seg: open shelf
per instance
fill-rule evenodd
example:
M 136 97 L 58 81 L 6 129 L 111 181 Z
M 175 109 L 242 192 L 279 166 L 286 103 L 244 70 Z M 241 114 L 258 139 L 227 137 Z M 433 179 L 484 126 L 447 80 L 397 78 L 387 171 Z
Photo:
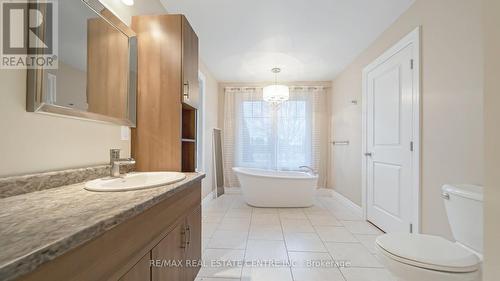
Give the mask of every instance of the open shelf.
M 181 167 L 183 172 L 194 172 L 196 168 L 196 144 L 197 117 L 196 115 L 197 113 L 196 109 L 186 104 L 182 104 L 182 137 L 181 141 L 182 145 L 182 163 Z

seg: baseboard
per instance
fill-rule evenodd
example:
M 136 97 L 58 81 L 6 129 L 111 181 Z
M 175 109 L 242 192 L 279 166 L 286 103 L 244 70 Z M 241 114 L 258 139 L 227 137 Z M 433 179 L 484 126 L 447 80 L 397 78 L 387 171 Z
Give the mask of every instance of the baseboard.
M 332 191 L 333 191 L 332 189 L 324 188 L 318 188 L 316 191 L 316 196 L 325 197 L 332 197 Z
M 345 205 L 352 209 L 352 211 L 356 212 L 358 215 L 362 216 L 363 212 L 362 207 L 356 204 L 352 201 L 346 197 L 332 189 L 331 190 L 332 197 L 340 201 Z
M 211 192 L 203 198 L 201 203 L 202 205 L 203 206 L 207 204 L 215 198 L 215 194 L 213 190 L 212 192 Z

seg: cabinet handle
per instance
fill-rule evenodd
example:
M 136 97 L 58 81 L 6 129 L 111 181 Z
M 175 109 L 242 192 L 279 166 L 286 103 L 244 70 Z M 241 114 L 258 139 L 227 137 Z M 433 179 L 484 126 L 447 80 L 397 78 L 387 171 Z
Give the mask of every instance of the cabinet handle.
M 187 240 L 186 235 L 187 230 L 186 227 L 184 227 L 181 233 L 181 248 L 186 248 L 187 244 Z
M 186 226 L 186 231 L 188 234 L 186 242 L 186 246 L 188 246 L 190 244 L 191 240 L 191 230 L 189 225 Z
M 190 92 L 190 87 L 189 82 L 185 82 L 184 85 L 184 90 L 183 97 L 187 100 L 189 100 Z

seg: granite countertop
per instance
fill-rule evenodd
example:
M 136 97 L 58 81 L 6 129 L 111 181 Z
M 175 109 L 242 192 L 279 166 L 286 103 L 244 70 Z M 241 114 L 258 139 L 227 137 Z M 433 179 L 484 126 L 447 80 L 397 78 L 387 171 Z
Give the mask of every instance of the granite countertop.
M 137 215 L 149 208 L 181 191 L 192 182 L 203 178 L 205 174 L 193 173 L 187 173 L 185 180 L 169 185 L 141 190 L 122 192 L 93 192 L 85 190 L 83 183 L 66 186 L 9 197 L 0 200 L 0 280 L 12 280 L 21 275 L 32 271 L 42 264 L 59 256 L 96 237 L 128 219 Z

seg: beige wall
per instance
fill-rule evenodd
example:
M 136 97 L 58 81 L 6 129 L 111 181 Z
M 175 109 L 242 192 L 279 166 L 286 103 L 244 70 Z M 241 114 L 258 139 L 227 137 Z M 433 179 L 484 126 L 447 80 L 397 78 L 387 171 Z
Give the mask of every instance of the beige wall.
M 482 101 L 483 81 L 483 60 L 481 28 L 481 6 L 479 1 L 461 0 L 418 0 L 343 72 L 333 82 L 333 95 L 331 99 L 333 134 L 335 138 L 348 138 L 352 145 L 335 155 L 332 162 L 330 184 L 339 192 L 358 204 L 361 204 L 361 112 L 360 103 L 354 107 L 349 100 L 361 100 L 361 89 L 362 69 L 405 35 L 418 26 L 422 25 L 422 153 L 421 220 L 422 232 L 440 235 L 451 238 L 451 234 L 440 192 L 441 186 L 446 183 L 468 183 L 483 184 L 483 105 Z
M 26 112 L 26 72 L 21 70 L 0 70 L 0 83 L 2 87 L 0 95 L 2 99 L 0 103 L 0 130 L 1 134 L 0 143 L 0 177 L 5 176 L 86 166 L 107 163 L 109 159 L 109 148 L 122 148 L 122 156 L 130 156 L 130 141 L 121 141 L 120 126 L 93 122 Z M 165 12 L 159 0 L 147 4 L 140 0 L 132 7 L 126 7 L 118 0 L 103 0 L 104 4 L 116 13 L 124 22 L 129 23 L 132 15 L 159 12 Z
M 485 47 L 485 145 L 486 154 L 485 187 L 485 241 L 484 246 L 485 250 L 484 277 L 484 281 L 495 281 L 499 279 L 500 273 L 500 242 L 499 238 L 500 228 L 500 152 L 499 144 L 500 144 L 500 77 L 500 17 L 497 15 L 500 10 L 500 2 L 497 0 L 484 0 Z
M 206 174 L 206 178 L 202 181 L 202 196 L 205 197 L 215 188 L 214 180 L 213 161 L 213 129 L 218 127 L 218 83 L 212 75 L 204 63 L 200 61 L 199 67 L 200 71 L 205 77 L 205 91 L 203 99 L 204 111 L 203 115 L 204 121 L 204 133 L 202 138 L 203 146 L 203 169 Z

